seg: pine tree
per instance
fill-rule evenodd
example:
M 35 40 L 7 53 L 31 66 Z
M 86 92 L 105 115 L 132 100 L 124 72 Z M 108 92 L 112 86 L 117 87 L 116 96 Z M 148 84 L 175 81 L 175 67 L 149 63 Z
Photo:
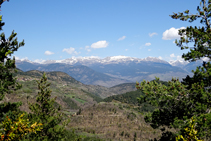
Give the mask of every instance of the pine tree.
M 60 107 L 57 108 L 53 105 L 55 105 L 56 96 L 55 98 L 51 98 L 51 92 L 53 92 L 49 89 L 50 83 L 47 83 L 47 77 L 45 73 L 44 73 L 40 81 L 37 81 L 39 91 L 36 99 L 36 103 L 30 104 L 29 103 L 30 106 L 29 107 L 32 113 L 32 114 L 29 115 L 30 119 L 34 120 L 43 124 L 43 128 L 42 131 L 36 134 L 31 134 L 30 136 L 30 140 L 43 140 L 41 141 L 48 140 L 60 140 L 65 138 L 65 134 L 66 132 L 65 127 L 67 123 L 63 120 L 63 115 L 60 111 Z M 65 123 L 61 125 L 61 122 Z
M 189 122 L 191 118 L 195 119 L 196 124 L 195 128 L 197 131 L 197 139 L 211 139 L 211 115 L 210 111 L 211 107 L 211 86 L 210 88 L 211 80 L 211 64 L 208 62 L 204 62 L 202 66 L 198 67 L 193 71 L 194 75 L 193 77 L 188 76 L 181 82 L 177 79 L 172 78 L 172 80 L 168 82 L 167 86 L 161 84 L 155 81 L 150 82 L 146 81 L 141 82 L 141 84 L 137 83 L 137 88 L 142 90 L 146 95 L 139 98 L 139 102 L 141 103 L 145 101 L 149 103 L 158 107 L 155 111 L 145 116 L 145 121 L 150 123 L 153 128 L 159 128 L 163 132 L 162 136 L 160 140 L 176 140 L 176 137 L 179 135 L 185 136 L 186 132 L 185 131 L 189 126 Z M 198 19 L 202 19 L 199 21 L 205 26 L 199 27 L 194 27 L 190 26 L 185 29 L 178 30 L 181 37 L 179 41 L 175 41 L 176 45 L 182 49 L 191 49 L 188 53 L 182 55 L 182 58 L 189 61 L 195 61 L 204 57 L 211 59 L 211 31 L 210 27 L 211 9 L 211 0 L 201 0 L 201 7 L 197 7 L 198 14 L 189 14 L 189 10 L 177 14 L 169 15 L 174 19 L 179 19 L 183 21 L 187 21 L 192 22 Z M 166 132 L 164 127 L 168 127 L 172 128 L 179 129 L 180 132 L 174 133 L 167 131 Z M 194 44 L 193 47 L 189 46 L 190 42 Z M 156 78 L 158 82 L 160 78 Z

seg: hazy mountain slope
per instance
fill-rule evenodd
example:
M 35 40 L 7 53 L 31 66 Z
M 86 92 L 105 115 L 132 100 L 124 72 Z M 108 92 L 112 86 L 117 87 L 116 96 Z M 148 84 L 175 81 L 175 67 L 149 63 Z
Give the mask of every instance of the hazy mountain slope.
M 16 66 L 20 69 L 24 71 L 28 70 L 32 70 L 30 69 L 26 69 L 26 66 L 30 67 L 36 70 L 51 72 L 52 71 L 61 71 L 66 73 L 74 78 L 79 81 L 85 84 L 98 85 L 109 87 L 117 85 L 117 84 L 126 83 L 130 82 L 130 81 L 112 77 L 102 73 L 98 72 L 95 71 L 86 66 L 81 66 L 83 65 L 78 66 L 74 66 L 66 64 L 61 63 L 47 64 L 38 64 L 40 65 L 34 64 L 27 62 L 23 62 L 21 63 L 16 63 Z
M 32 69 L 36 68 L 37 70 L 46 71 L 60 71 L 64 72 L 68 74 L 77 80 L 85 84 L 92 85 L 99 85 L 109 87 L 124 83 L 133 83 L 143 81 L 143 79 L 147 80 L 151 80 L 155 79 L 155 76 L 160 77 L 160 79 L 165 81 L 169 80 L 173 77 L 179 78 L 181 80 L 188 75 L 191 75 L 191 73 L 179 67 L 173 66 L 167 62 L 158 58 L 152 57 L 148 57 L 143 59 L 135 58 L 124 56 L 113 56 L 111 57 L 107 57 L 102 59 L 95 57 L 70 58 L 62 60 L 49 60 L 40 65 L 34 64 L 34 65 L 30 62 L 25 61 L 26 63 L 25 65 L 23 61 L 17 63 L 17 67 L 21 69 L 31 70 L 25 66 L 30 67 L 29 63 L 31 63 Z
M 16 67 L 23 71 L 25 71 L 36 70 L 37 68 L 40 64 L 36 63 L 33 63 L 28 61 L 24 61 L 16 60 L 15 65 L 16 63 Z
M 197 67 L 202 66 L 203 62 L 202 60 L 196 60 L 198 61 L 188 63 L 188 64 L 183 68 L 189 72 L 192 72 L 192 70 L 196 70 Z
M 173 77 L 185 77 L 188 73 L 188 72 L 178 67 L 171 66 L 170 64 L 154 62 L 150 61 L 143 61 L 138 63 L 134 62 L 131 62 L 115 64 L 97 65 L 92 65 L 89 67 L 95 70 L 106 74 L 113 77 L 125 79 L 135 82 L 137 81 L 141 81 L 144 79 L 149 81 L 154 79 L 156 75 L 157 76 L 160 77 L 161 80 L 165 80 L 165 81 L 170 79 Z
M 121 94 L 132 91 L 136 91 L 137 90 L 135 86 L 137 84 L 135 83 L 123 83 L 125 84 L 120 84 L 109 88 L 110 90 L 111 91 L 117 94 Z
M 129 83 L 124 84 L 116 86 L 115 86 L 112 88 L 108 88 L 103 86 L 97 85 L 86 85 L 74 79 L 74 78 L 63 72 L 60 72 L 56 71 L 54 72 L 46 72 L 48 79 L 49 80 L 53 81 L 59 85 L 63 86 L 67 86 L 70 88 L 74 88 L 84 92 L 85 93 L 89 95 L 90 94 L 94 94 L 92 95 L 98 96 L 102 98 L 105 98 L 109 96 L 120 94 L 131 91 L 135 90 L 134 89 L 135 83 L 134 85 Z M 25 80 L 23 81 L 34 80 L 39 80 L 42 76 L 44 72 L 43 71 L 35 70 L 24 72 L 20 70 L 14 75 L 19 78 L 18 79 L 19 81 Z M 90 96 L 93 98 L 93 96 L 91 95 Z M 94 96 L 95 100 L 98 100 L 95 98 Z

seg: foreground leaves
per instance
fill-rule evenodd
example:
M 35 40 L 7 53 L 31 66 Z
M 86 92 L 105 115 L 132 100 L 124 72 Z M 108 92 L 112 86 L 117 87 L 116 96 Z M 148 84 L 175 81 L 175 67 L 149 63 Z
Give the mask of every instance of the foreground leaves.
M 42 124 L 36 122 L 32 124 L 29 120 L 24 117 L 24 113 L 23 115 L 22 113 L 16 121 L 12 121 L 7 115 L 7 117 L 0 125 L 2 130 L 0 130 L 0 139 L 3 141 L 15 141 L 19 140 L 23 138 L 23 136 L 27 135 L 27 134 L 32 132 L 36 133 L 37 131 L 41 131 L 42 127 Z

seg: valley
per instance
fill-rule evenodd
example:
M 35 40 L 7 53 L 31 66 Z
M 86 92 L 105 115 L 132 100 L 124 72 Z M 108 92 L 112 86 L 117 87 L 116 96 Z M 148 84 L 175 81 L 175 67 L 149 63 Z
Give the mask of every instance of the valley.
M 150 136 L 151 139 L 161 136 L 160 130 L 153 129 L 150 125 L 145 123 L 144 116 L 147 112 L 152 111 L 154 108 L 149 105 L 143 104 L 139 106 L 136 99 L 144 93 L 135 89 L 135 83 L 128 83 L 122 84 L 109 88 L 101 86 L 86 85 L 76 80 L 65 73 L 56 71 L 58 72 L 46 72 L 49 84 L 51 82 L 50 89 L 52 92 L 51 98 L 57 97 L 56 101 L 56 105 L 61 105 L 62 111 L 67 118 L 71 119 L 70 123 L 68 124 L 67 129 L 72 130 L 74 129 L 77 134 L 91 139 L 98 140 L 148 140 Z M 24 72 L 19 69 L 14 75 L 17 79 L 18 82 L 22 84 L 22 88 L 12 93 L 6 95 L 3 101 L 8 102 L 16 102 L 21 101 L 22 105 L 20 109 L 29 113 L 28 103 L 34 103 L 38 92 L 36 80 L 39 80 L 43 73 L 42 71 L 35 70 Z

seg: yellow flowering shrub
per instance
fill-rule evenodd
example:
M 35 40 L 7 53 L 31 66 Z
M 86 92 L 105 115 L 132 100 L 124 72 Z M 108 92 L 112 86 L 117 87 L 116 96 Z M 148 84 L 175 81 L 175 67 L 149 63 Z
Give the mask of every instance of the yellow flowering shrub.
M 21 114 L 16 121 L 12 122 L 11 120 L 7 115 L 7 117 L 0 125 L 1 129 L 0 132 L 0 139 L 3 141 L 15 141 L 20 140 L 23 136 L 28 134 L 28 133 L 32 132 L 36 133 L 36 131 L 41 131 L 42 127 L 42 125 L 40 122 L 39 125 L 36 121 L 32 126 L 29 120 L 24 118 L 24 114 Z
M 184 135 L 185 136 L 179 135 L 180 136 L 176 137 L 176 141 L 202 141 L 204 140 L 199 140 L 197 137 L 197 130 L 195 130 L 195 125 L 194 121 L 195 121 L 192 117 L 191 120 L 189 122 L 189 126 L 185 128 Z

